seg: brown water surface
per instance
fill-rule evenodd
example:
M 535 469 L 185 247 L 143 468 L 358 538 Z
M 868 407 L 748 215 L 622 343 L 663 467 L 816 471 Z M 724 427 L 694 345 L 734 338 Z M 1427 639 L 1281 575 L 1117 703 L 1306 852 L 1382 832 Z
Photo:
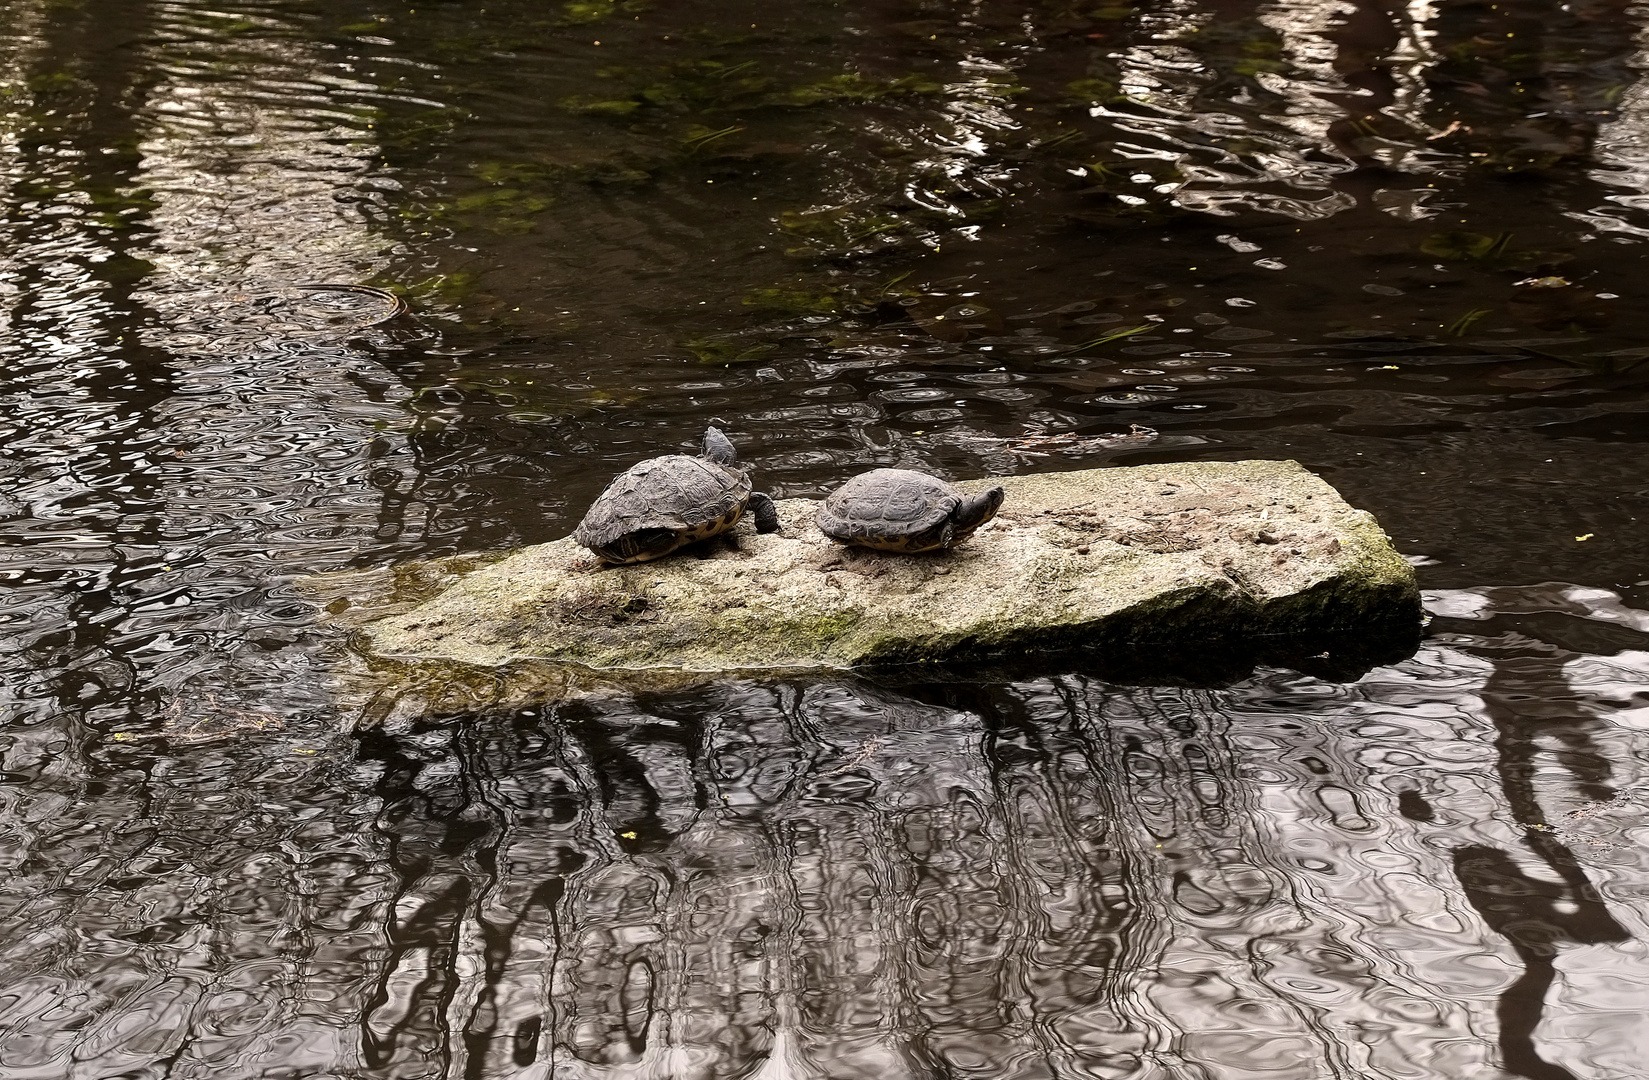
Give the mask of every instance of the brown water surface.
M 0 1077 L 1023 1078 L 1640 1080 L 1649 1048 L 1649 692 L 1649 398 L 1649 8 L 1624 2 L 903 0 L 795 3 L 481 0 L 0 0 Z M 396 722 L 356 734 L 333 701 L 334 649 L 291 584 L 305 573 L 512 547 L 565 535 L 614 470 L 695 440 L 715 418 L 774 495 L 820 495 L 857 469 L 898 464 L 958 477 L 1189 459 L 1297 458 L 1378 516 L 1419 569 L 1435 619 L 1419 655 L 1346 684 L 1270 669 L 1231 685 L 1147 686 L 1067 660 L 1023 677 L 780 680 Z M 303 286 L 345 282 L 401 292 L 414 313 L 390 321 L 379 297 Z

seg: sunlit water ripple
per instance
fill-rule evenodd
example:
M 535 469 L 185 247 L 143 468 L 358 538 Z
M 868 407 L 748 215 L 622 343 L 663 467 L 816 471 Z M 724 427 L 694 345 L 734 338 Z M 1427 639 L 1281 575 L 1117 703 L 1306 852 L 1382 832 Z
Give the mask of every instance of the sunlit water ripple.
M 1645 15 L 1626 3 L 959 5 L 903 0 L 860 6 L 435 4 L 0 0 L 0 1077 L 1144 1078 L 1638 1080 L 1644 1056 L 1649 590 L 1643 559 L 1646 170 Z M 596 693 L 532 709 L 429 715 L 379 702 L 388 723 L 358 732 L 334 692 L 336 650 L 292 582 L 310 572 L 504 548 L 561 536 L 615 468 L 693 440 L 715 417 L 770 491 L 817 496 L 851 470 L 886 463 L 963 476 L 1185 459 L 1296 457 L 1376 514 L 1420 571 L 1434 621 L 1418 655 L 1347 684 L 1265 669 L 1231 685 L 1124 686 L 1074 662 L 1023 675 L 741 681 L 671 694 Z M 382 322 L 382 300 L 314 286 L 368 283 L 406 293 L 415 314 Z

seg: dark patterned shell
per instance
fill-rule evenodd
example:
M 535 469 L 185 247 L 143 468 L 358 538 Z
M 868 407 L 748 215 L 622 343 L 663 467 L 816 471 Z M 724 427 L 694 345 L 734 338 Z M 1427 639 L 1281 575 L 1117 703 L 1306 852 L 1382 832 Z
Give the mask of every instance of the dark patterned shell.
M 642 461 L 614 479 L 594 502 L 573 534 L 575 541 L 610 558 L 614 555 L 604 550 L 632 533 L 658 538 L 647 542 L 648 550 L 632 556 L 625 552 L 621 561 L 637 561 L 662 555 L 688 542 L 712 536 L 731 528 L 740 517 L 750 497 L 751 483 L 743 471 L 698 457 L 670 455 Z
M 899 550 L 912 549 L 911 544 L 931 539 L 961 501 L 961 493 L 945 482 L 918 471 L 881 468 L 854 477 L 830 495 L 817 512 L 816 519 L 821 531 L 834 540 Z

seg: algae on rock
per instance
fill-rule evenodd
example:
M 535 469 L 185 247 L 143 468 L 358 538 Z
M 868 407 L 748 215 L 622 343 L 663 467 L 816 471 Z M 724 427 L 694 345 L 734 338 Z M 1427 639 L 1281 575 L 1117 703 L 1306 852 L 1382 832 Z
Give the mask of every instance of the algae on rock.
M 546 662 L 609 671 L 792 669 L 1034 656 L 1056 650 L 1139 647 L 1163 654 L 1325 651 L 1332 637 L 1394 660 L 1416 639 L 1421 615 L 1414 573 L 1370 515 L 1347 505 L 1330 486 L 1292 461 L 1152 465 L 961 482 L 964 491 L 1001 483 L 1008 491 L 1002 512 L 967 542 L 946 553 L 913 556 L 839 547 L 816 531 L 810 500 L 781 501 L 782 532 L 762 536 L 745 523 L 732 533 L 651 563 L 603 569 L 569 538 L 529 548 L 478 569 L 445 567 L 450 585 L 433 598 L 360 626 L 359 646 L 370 658 L 398 662 L 444 661 L 493 668 Z

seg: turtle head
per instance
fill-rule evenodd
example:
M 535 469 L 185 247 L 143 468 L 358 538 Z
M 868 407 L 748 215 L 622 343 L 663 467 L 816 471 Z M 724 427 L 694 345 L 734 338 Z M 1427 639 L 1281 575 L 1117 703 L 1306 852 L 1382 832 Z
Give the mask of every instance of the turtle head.
M 953 512 L 950 519 L 953 524 L 953 544 L 965 539 L 979 527 L 993 518 L 1004 501 L 1005 489 L 998 485 L 981 494 L 963 499 Z
M 737 453 L 731 442 L 717 427 L 711 426 L 706 429 L 703 439 L 703 456 L 710 461 L 726 466 L 737 465 Z

